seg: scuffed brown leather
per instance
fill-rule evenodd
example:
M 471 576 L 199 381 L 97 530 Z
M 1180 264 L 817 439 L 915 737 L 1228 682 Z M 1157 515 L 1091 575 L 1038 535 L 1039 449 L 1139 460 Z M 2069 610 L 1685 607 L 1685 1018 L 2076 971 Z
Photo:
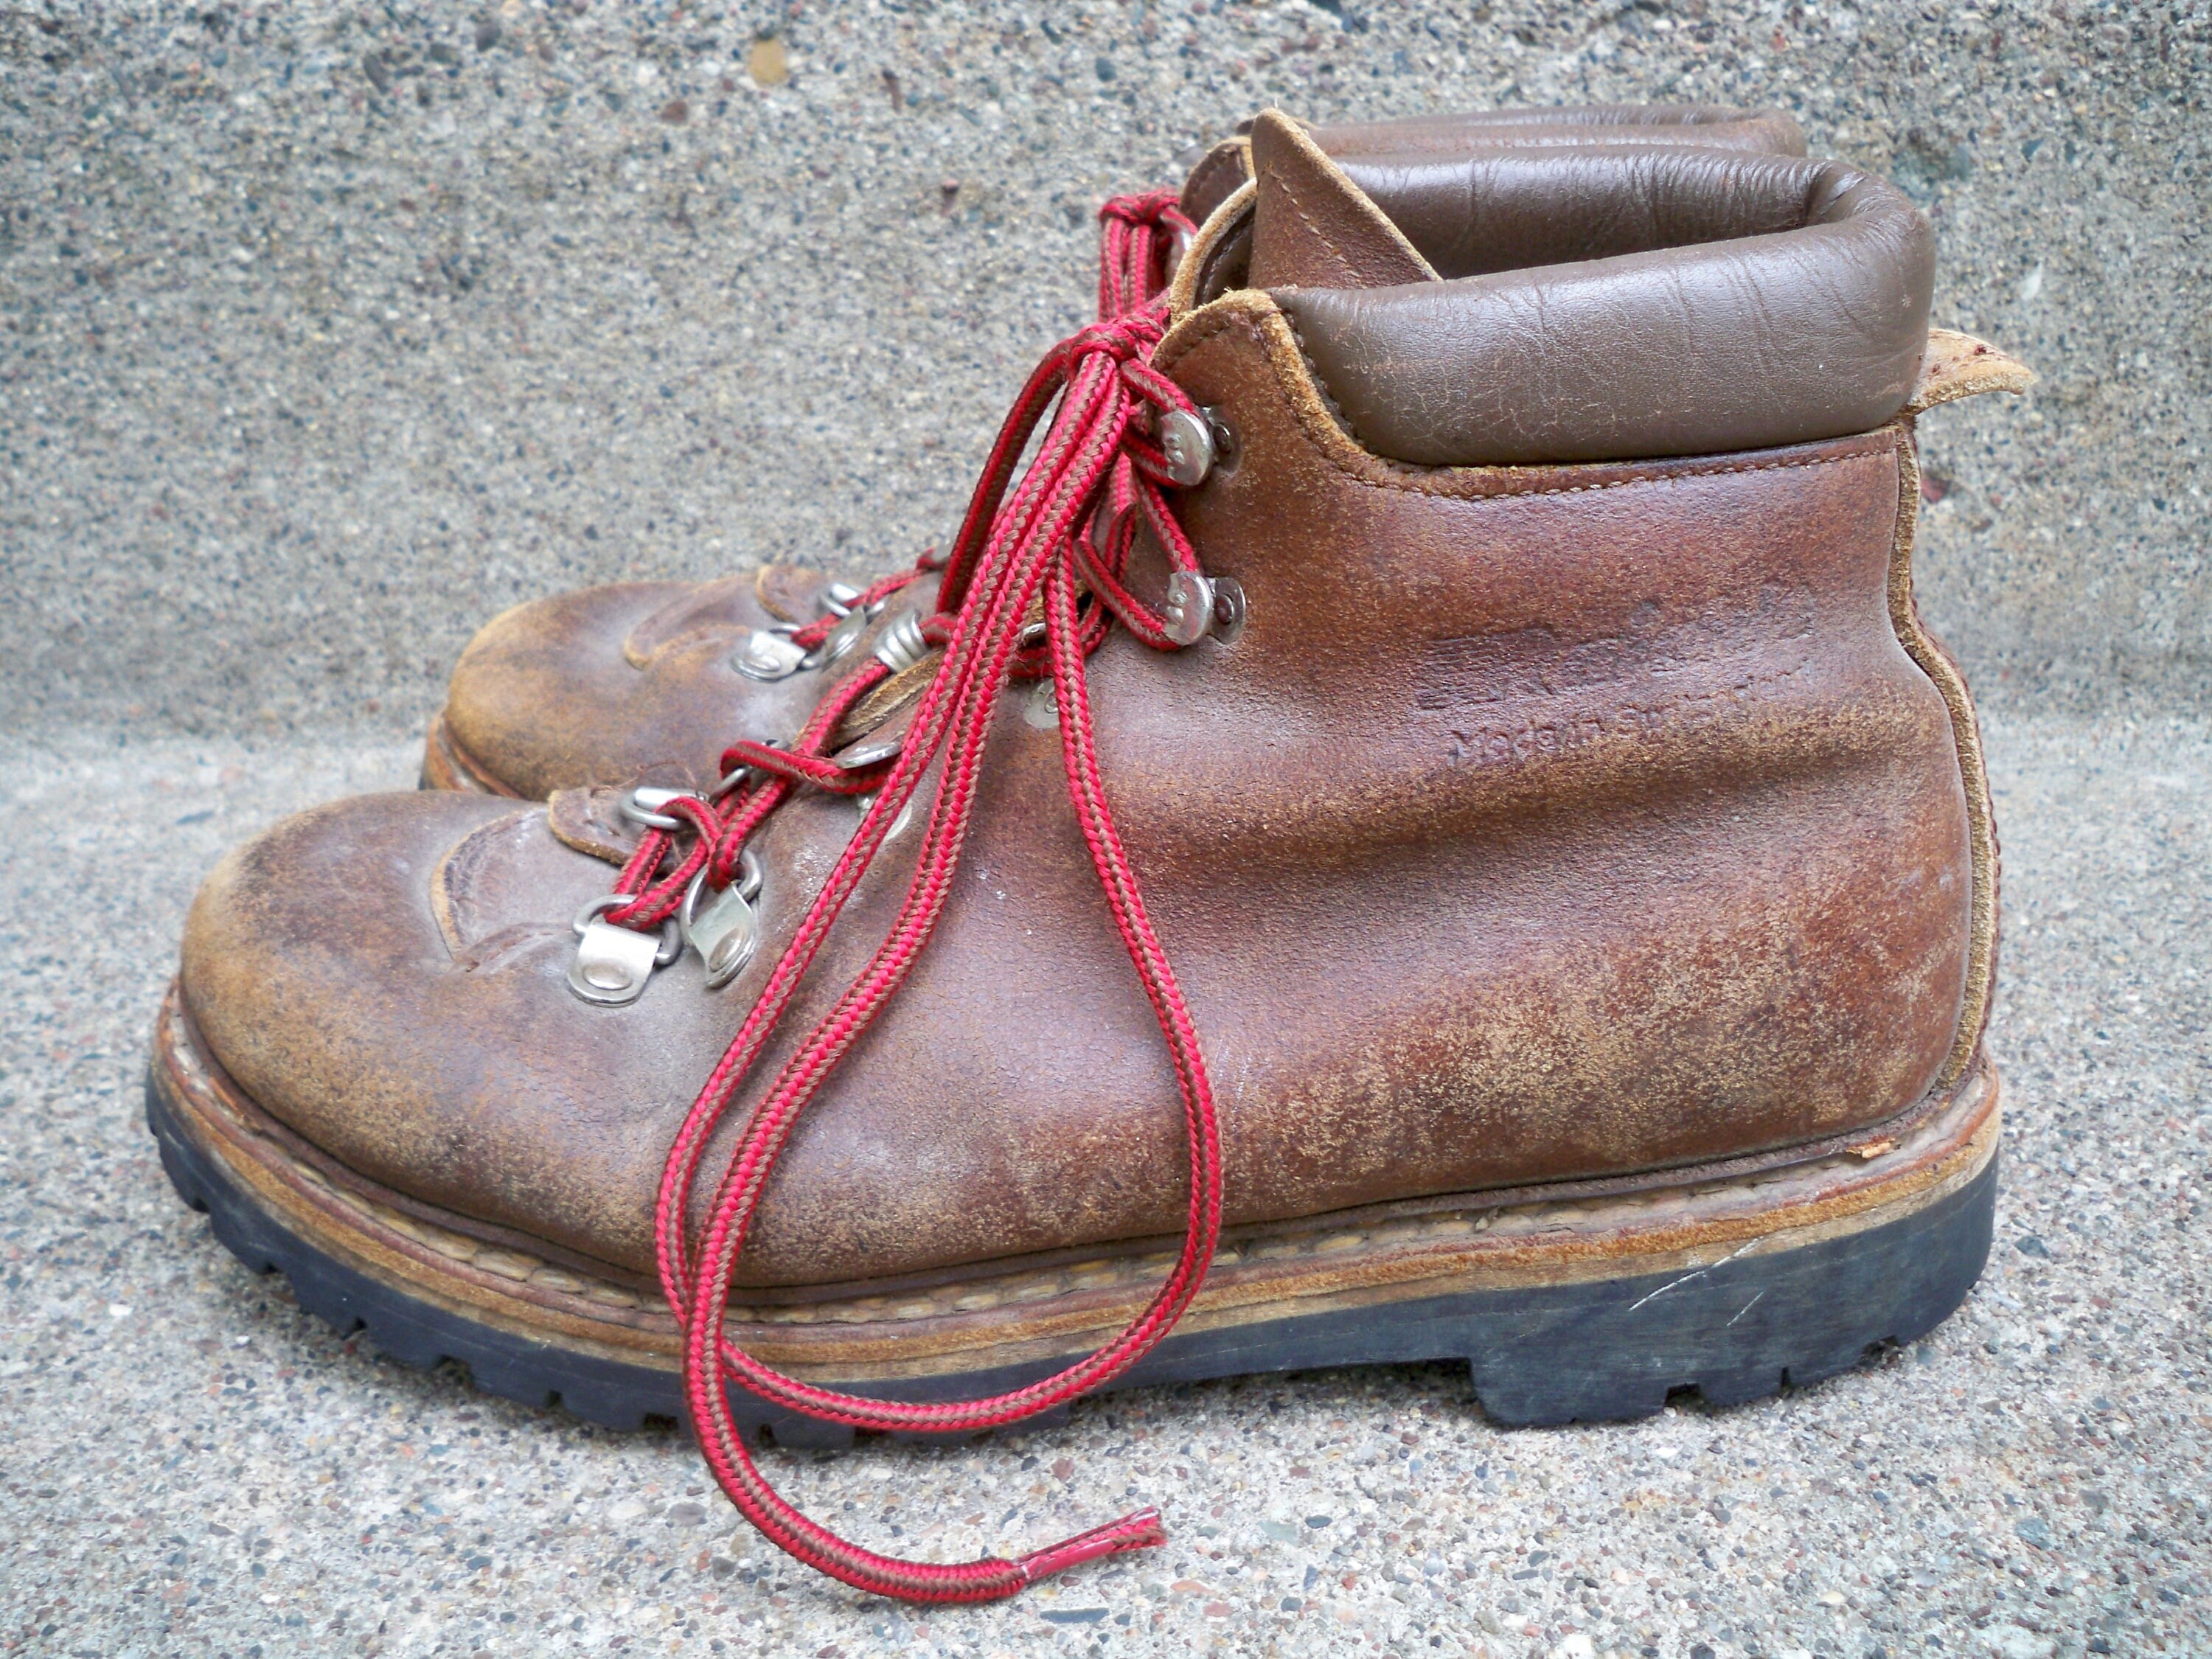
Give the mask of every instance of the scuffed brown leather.
M 763 609 L 779 622 L 802 624 L 816 620 L 823 612 L 822 597 L 830 580 L 820 573 L 801 567 L 779 563 L 764 566 L 756 573 L 753 582 L 754 592 Z
M 816 597 L 828 579 L 815 572 L 775 566 L 766 605 L 755 572 L 708 583 L 628 583 L 566 593 L 510 609 L 481 629 L 463 653 L 452 677 L 445 716 L 448 731 L 477 764 L 525 799 L 599 783 L 698 784 L 720 776 L 720 753 L 735 738 L 784 738 L 799 731 L 821 693 L 823 675 L 809 672 L 769 684 L 746 679 L 731 665 L 733 650 L 751 628 L 819 614 Z
M 1497 151 L 1443 163 L 1344 169 L 1388 210 L 1431 264 L 1452 281 L 1382 287 L 1285 289 L 1277 296 L 1352 434 L 1375 453 L 1419 465 L 1461 465 L 1698 453 L 1811 441 L 1869 428 L 1894 416 L 1911 393 L 1927 340 L 1935 246 L 1928 222 L 1892 185 L 1838 163 L 1677 149 Z
M 1689 104 L 1603 104 L 1480 111 L 1456 116 L 1417 117 L 1359 124 L 1315 126 L 1312 134 L 1325 150 L 1340 159 L 1370 155 L 1455 154 L 1467 149 L 1470 136 L 1525 148 L 1579 143 L 1678 145 L 1797 156 L 1806 154 L 1805 138 L 1798 122 L 1784 111 Z
M 1179 204 L 1194 225 L 1200 225 L 1250 179 L 1248 143 L 1239 136 L 1187 153 L 1188 173 L 1179 196 Z
M 1795 119 L 1781 110 L 1747 111 L 1723 106 L 1686 105 L 1598 105 L 1479 111 L 1370 123 L 1310 126 L 1308 130 L 1321 149 L 1340 161 L 1370 155 L 1407 157 L 1462 155 L 1474 149 L 1509 145 L 1520 148 L 1596 143 L 1616 145 L 1686 145 L 1803 156 L 1804 135 Z M 1252 176 L 1244 137 L 1254 124 L 1247 121 L 1237 128 L 1238 134 L 1192 156 L 1181 204 L 1194 222 L 1200 223 Z
M 555 790 L 546 799 L 548 827 L 554 837 L 570 847 L 617 866 L 625 863 L 635 848 L 641 828 L 623 816 L 621 808 L 629 791 L 621 787 L 605 786 Z
M 1206 568 L 1243 584 L 1249 620 L 1238 642 L 1159 654 L 1116 632 L 1088 668 L 1107 788 L 1156 924 L 1189 1000 L 1220 1102 L 1231 1219 L 1280 1218 L 1395 1198 L 1692 1163 L 1876 1124 L 1914 1103 L 1942 1066 L 1961 1014 L 1972 879 L 1960 764 L 1945 702 L 1897 641 L 1886 591 L 1899 482 L 1899 428 L 1791 449 L 1677 461 L 1413 473 L 1360 454 L 1328 420 L 1266 300 L 1248 293 L 1182 322 L 1159 361 L 1236 432 L 1235 459 L 1180 504 Z M 611 873 L 545 832 L 543 810 L 457 794 L 374 797 L 297 817 L 226 860 L 193 907 L 185 945 L 184 994 L 211 1050 L 254 1100 L 356 1170 L 421 1198 L 641 1272 L 650 1268 L 653 1194 L 675 1127 L 856 822 L 850 801 L 801 798 L 763 835 L 764 950 L 725 993 L 707 994 L 688 955 L 627 1009 L 587 1007 L 565 988 L 572 917 Z M 815 1284 L 1178 1230 L 1184 1202 L 1179 1106 L 1164 1054 L 1064 799 L 1058 732 L 1030 725 L 1018 690 L 1003 700 L 956 890 L 915 972 L 797 1127 L 741 1268 L 748 1282 Z M 785 1030 L 794 1042 L 883 935 L 920 834 L 909 824 L 867 876 Z
M 696 782 L 718 776 L 720 752 L 736 737 L 787 737 L 798 729 L 821 692 L 821 677 L 808 673 L 763 686 L 732 670 L 728 657 L 746 629 L 773 622 L 807 622 L 820 614 L 823 574 L 781 563 L 715 582 L 621 585 L 565 594 L 517 608 L 493 621 L 466 649 L 453 676 L 445 716 L 447 738 L 465 751 L 471 767 L 522 799 L 544 799 L 555 791 L 614 781 Z M 1731 147 L 1751 142 L 1778 148 L 1803 141 L 1786 116 L 1692 106 L 1609 106 L 1467 114 L 1316 130 L 1324 148 L 1346 155 L 1465 157 L 1471 139 L 1527 146 L 1589 142 L 1594 134 Z M 1358 176 L 1387 211 L 1419 216 L 1419 203 L 1398 204 L 1389 193 L 1401 184 L 1417 191 L 1462 175 L 1392 161 Z M 1224 196 L 1244 178 L 1243 140 L 1200 161 L 1185 193 L 1190 204 L 1220 181 Z

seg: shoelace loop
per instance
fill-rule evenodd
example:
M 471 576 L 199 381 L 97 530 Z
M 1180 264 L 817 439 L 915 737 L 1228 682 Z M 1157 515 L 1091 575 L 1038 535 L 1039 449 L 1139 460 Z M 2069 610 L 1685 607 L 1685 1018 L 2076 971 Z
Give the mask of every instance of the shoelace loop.
M 1222 1163 L 1212 1093 L 1190 1013 L 1156 934 L 1102 790 L 1085 664 L 1117 620 L 1146 643 L 1170 649 L 1162 619 L 1122 584 L 1123 567 L 1140 516 L 1178 570 L 1196 570 L 1196 556 L 1164 496 L 1164 462 L 1148 434 L 1158 414 L 1194 409 L 1187 395 L 1149 361 L 1164 331 L 1163 307 L 1150 301 L 1162 276 L 1160 238 L 1182 217 L 1165 194 L 1108 207 L 1101 305 L 1141 290 L 1146 304 L 1086 327 L 1046 355 L 1006 416 L 947 559 L 923 635 L 943 653 L 896 755 L 861 771 L 840 767 L 827 747 L 848 715 L 891 671 L 872 658 L 832 684 L 797 738 L 787 745 L 732 743 L 723 764 L 745 775 L 715 799 L 682 796 L 662 808 L 684 828 L 648 830 L 623 872 L 620 890 L 639 896 L 608 920 L 641 929 L 659 925 L 702 867 L 717 885 L 730 880 L 746 843 L 795 788 L 811 787 L 876 797 L 688 1114 L 667 1159 L 656 1212 L 657 1258 L 665 1293 L 684 1328 L 685 1392 L 705 1456 L 726 1492 L 763 1535 L 800 1560 L 860 1589 L 921 1602 L 997 1600 L 1077 1563 L 1164 1541 L 1158 1514 L 1149 1508 L 1024 1556 L 942 1565 L 904 1561 L 848 1542 L 805 1516 L 775 1492 L 756 1466 L 730 1407 L 728 1383 L 792 1411 L 865 1430 L 952 1432 L 1002 1425 L 1062 1405 L 1127 1371 L 1170 1330 L 1202 1285 L 1218 1239 Z M 997 697 L 1016 675 L 1050 673 L 1054 682 L 1068 793 L 1115 924 L 1158 1018 L 1183 1100 L 1189 1203 L 1179 1259 L 1142 1313 L 1095 1353 L 1026 1387 L 969 1402 L 909 1403 L 839 1393 L 787 1376 L 744 1353 L 726 1334 L 727 1291 L 766 1183 L 801 1111 L 905 980 L 941 915 L 960 857 Z M 890 933 L 759 1097 L 718 1185 L 696 1252 L 684 1226 L 705 1151 L 860 879 L 933 767 L 941 774 L 905 896 Z M 1028 468 L 1014 476 L 1030 437 L 1055 404 L 1058 410 Z M 1082 533 L 1102 511 L 1112 518 L 1098 548 Z M 1043 641 L 1027 641 L 1041 612 Z

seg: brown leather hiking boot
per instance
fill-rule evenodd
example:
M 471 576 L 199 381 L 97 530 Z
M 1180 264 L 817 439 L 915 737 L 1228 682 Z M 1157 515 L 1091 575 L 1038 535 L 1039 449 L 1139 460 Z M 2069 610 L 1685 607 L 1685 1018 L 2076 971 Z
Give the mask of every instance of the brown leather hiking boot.
M 482 1386 L 617 1422 L 682 1409 L 732 1500 L 775 1543 L 853 1584 L 927 1601 L 1001 1596 L 1078 1559 L 1158 1540 L 1148 1511 L 1018 1560 L 908 1564 L 847 1544 L 791 1510 L 752 1467 L 744 1434 L 962 1431 L 1034 1416 L 1095 1387 L 1356 1362 L 1467 1358 L 1485 1409 L 1512 1424 L 1638 1416 L 1682 1386 L 1732 1402 L 1826 1376 L 1942 1320 L 1980 1272 L 1994 1204 L 1998 1085 L 1979 1047 L 1993 968 L 1996 850 L 1966 689 L 1912 608 L 1913 419 L 1930 404 L 2027 378 L 1990 348 L 1929 331 L 1929 229 L 1889 186 L 1833 162 L 1672 150 L 1488 153 L 1455 160 L 1460 212 L 1392 217 L 1290 122 L 1263 118 L 1251 135 L 1256 177 L 1210 216 L 1164 305 L 1088 329 L 1052 353 L 1016 404 L 921 623 L 840 678 L 787 746 L 731 743 L 719 783 L 626 818 L 612 790 L 562 792 L 543 807 L 449 793 L 368 797 L 299 816 L 229 856 L 200 893 L 156 1039 L 149 1109 L 172 1178 L 246 1261 L 286 1270 L 304 1302 L 411 1360 L 463 1359 Z
M 780 564 L 719 580 L 629 582 L 566 593 L 514 607 L 483 628 L 465 652 L 452 678 L 447 704 L 431 721 L 422 774 L 423 785 L 542 799 L 558 788 L 617 782 L 695 785 L 711 781 L 720 747 L 732 735 L 786 738 L 797 732 L 831 680 L 864 659 L 877 635 L 915 609 L 927 588 L 901 582 L 836 581 L 816 570 Z M 1784 112 L 1671 105 L 1593 106 L 1488 112 L 1310 129 L 1310 136 L 1394 214 L 1410 218 L 1454 212 L 1452 163 L 1488 147 L 1693 147 L 1802 155 L 1803 135 Z M 1164 283 L 1171 252 L 1166 231 L 1200 222 L 1249 178 L 1249 139 L 1243 132 L 1191 157 L 1179 204 L 1140 196 L 1108 204 L 1102 315 L 1142 305 Z

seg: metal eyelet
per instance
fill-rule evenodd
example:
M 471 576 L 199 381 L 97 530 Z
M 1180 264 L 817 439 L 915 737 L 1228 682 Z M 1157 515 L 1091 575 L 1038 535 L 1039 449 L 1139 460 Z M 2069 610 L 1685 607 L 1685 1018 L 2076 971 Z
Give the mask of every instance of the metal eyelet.
M 708 800 L 718 799 L 750 775 L 754 769 L 746 765 L 739 765 L 720 778 L 704 795 Z M 781 738 L 760 739 L 763 747 L 778 750 L 787 747 L 786 740 Z
M 921 659 L 929 649 L 918 615 L 909 611 L 889 625 L 878 640 L 873 655 L 896 675 Z
M 1178 646 L 1189 647 L 1210 634 L 1221 644 L 1231 644 L 1243 630 L 1248 612 L 1241 586 L 1232 578 L 1211 578 L 1197 573 L 1177 571 L 1170 574 L 1163 619 L 1167 636 Z
M 848 653 L 859 642 L 872 622 L 871 613 L 863 609 L 853 609 L 845 613 L 817 648 L 803 656 L 800 666 L 811 671 L 830 666 Z
M 575 918 L 571 927 L 580 940 L 567 975 L 569 988 L 580 999 L 601 1006 L 624 1006 L 639 998 L 655 969 L 673 963 L 684 943 L 673 917 L 663 923 L 659 938 L 602 921 L 604 912 L 634 902 L 631 896 L 617 892 L 591 902 Z
M 1158 441 L 1171 483 L 1184 488 L 1192 488 L 1203 482 L 1214 465 L 1218 456 L 1211 410 L 1203 408 L 1195 410 L 1170 410 L 1160 416 L 1158 424 Z
M 1240 583 L 1231 577 L 1214 578 L 1214 592 L 1210 631 L 1217 641 L 1224 646 L 1234 643 L 1243 630 L 1247 618 L 1247 603 Z
M 707 988 L 717 991 L 738 976 L 757 948 L 760 935 L 758 921 L 753 904 L 765 881 L 763 868 L 754 850 L 748 847 L 741 852 L 739 878 L 700 908 L 708 871 L 702 868 L 688 886 L 680 913 L 684 939 L 698 952 L 704 968 Z
M 915 802 L 909 797 L 883 835 L 886 842 L 897 838 L 909 827 L 915 817 Z M 879 797 L 877 793 L 866 793 L 850 798 L 860 812 L 864 816 L 873 809 Z
M 1237 443 L 1235 432 L 1220 407 L 1206 406 L 1202 411 L 1206 417 L 1214 448 L 1214 465 L 1217 469 L 1232 469 L 1237 459 Z
M 645 786 L 639 786 L 626 793 L 621 800 L 619 809 L 622 815 L 631 822 L 649 828 L 667 830 L 680 830 L 684 821 L 656 810 L 690 792 Z
M 755 628 L 731 658 L 732 665 L 742 676 L 766 684 L 789 678 L 806 665 L 808 653 L 779 630 Z
M 834 757 L 836 765 L 845 771 L 862 771 L 896 757 L 903 747 L 904 732 L 884 738 L 864 737 Z
M 1055 680 L 1046 677 L 1036 682 L 1028 695 L 1022 699 L 1022 715 L 1025 723 L 1032 728 L 1047 731 L 1057 729 L 1060 724 L 1060 713 Z

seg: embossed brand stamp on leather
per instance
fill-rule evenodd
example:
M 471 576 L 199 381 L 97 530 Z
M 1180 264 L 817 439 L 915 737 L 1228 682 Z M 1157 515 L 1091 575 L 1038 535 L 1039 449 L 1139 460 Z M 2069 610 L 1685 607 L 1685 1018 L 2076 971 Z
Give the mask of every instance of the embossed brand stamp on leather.
M 1813 596 L 1808 587 L 1768 582 L 1750 610 L 1714 611 L 1669 619 L 1657 600 L 1637 605 L 1620 631 L 1583 639 L 1566 637 L 1545 624 L 1435 641 L 1426 647 L 1415 672 L 1415 706 L 1425 712 L 1483 711 L 1486 718 L 1451 731 L 1453 762 L 1493 764 L 1580 748 L 1610 730 L 1626 732 L 1710 717 L 1725 704 L 1752 699 L 1800 671 L 1813 625 Z M 1582 705 L 1572 712 L 1526 711 L 1509 718 L 1510 708 L 1572 698 Z

